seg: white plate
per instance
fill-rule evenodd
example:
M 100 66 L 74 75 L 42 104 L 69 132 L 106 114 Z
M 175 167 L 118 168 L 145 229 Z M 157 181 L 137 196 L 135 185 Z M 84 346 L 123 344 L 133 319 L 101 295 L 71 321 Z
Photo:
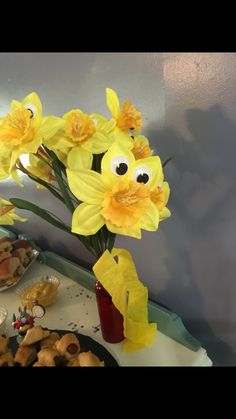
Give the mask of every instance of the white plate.
M 35 249 L 33 249 L 33 252 L 34 256 L 32 260 L 31 260 L 29 264 L 24 270 L 23 274 L 17 278 L 16 282 L 12 283 L 14 284 L 4 285 L 0 287 L 0 292 L 2 292 L 9 289 L 10 288 L 18 284 L 20 280 L 21 280 L 26 272 L 32 265 L 37 258 L 39 254 L 39 252 Z

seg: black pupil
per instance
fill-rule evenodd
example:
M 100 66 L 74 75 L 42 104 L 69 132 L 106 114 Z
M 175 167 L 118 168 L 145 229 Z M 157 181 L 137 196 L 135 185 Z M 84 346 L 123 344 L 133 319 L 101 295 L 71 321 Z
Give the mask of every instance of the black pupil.
M 138 175 L 137 180 L 137 182 L 141 183 L 145 183 L 144 184 L 148 182 L 149 178 L 148 174 L 145 173 L 143 174 Z
M 125 163 L 120 163 L 116 168 L 116 173 L 119 175 L 123 175 L 127 172 L 128 168 L 127 164 Z
M 32 110 L 28 108 L 26 109 L 28 110 L 32 113 L 31 114 L 30 118 L 33 118 L 34 115 Z

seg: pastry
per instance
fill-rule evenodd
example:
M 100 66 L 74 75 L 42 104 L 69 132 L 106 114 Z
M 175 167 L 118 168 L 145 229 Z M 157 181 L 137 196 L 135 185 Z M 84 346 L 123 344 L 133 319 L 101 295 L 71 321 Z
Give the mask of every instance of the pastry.
M 0 240 L 0 250 L 3 250 L 9 252 L 12 250 L 12 240 L 10 238 L 6 237 L 2 237 Z
M 11 257 L 6 259 L 0 263 L 0 285 L 1 285 L 5 284 L 10 282 L 8 281 L 14 281 L 14 279 L 23 274 L 22 273 L 24 272 L 24 268 L 21 263 L 19 258 L 15 257 Z
M 44 348 L 39 351 L 37 355 L 38 357 L 38 361 L 46 366 L 57 366 L 61 365 L 64 360 L 64 358 L 60 353 L 60 352 L 55 349 L 48 348 Z
M 14 366 L 14 360 L 13 356 L 11 352 L 8 352 L 4 353 L 4 354 L 0 356 L 0 367 L 6 367 L 10 366 L 8 367 Z
M 98 366 L 96 367 L 104 366 L 104 361 L 100 361 L 98 357 L 94 354 L 89 351 L 90 352 L 83 352 L 78 355 L 78 359 L 81 367 L 92 366 Z
M 0 263 L 4 260 L 12 256 L 10 252 L 7 252 L 3 250 L 0 250 Z
M 14 359 L 16 367 L 17 366 L 25 367 L 31 365 L 35 360 L 37 356 L 37 354 L 36 350 L 34 346 L 20 346 L 17 351 Z
M 9 342 L 8 338 L 4 336 L 0 336 L 0 355 L 4 354 L 8 352 L 8 342 Z
M 69 360 L 73 358 L 78 353 L 80 349 L 80 345 L 78 340 L 75 334 L 71 333 L 67 333 L 59 340 L 55 343 L 55 347 L 61 354 L 65 356 L 67 360 Z
M 21 248 L 24 248 L 28 257 L 30 260 L 34 257 L 33 250 L 32 246 L 31 245 L 27 240 L 19 239 L 12 242 L 13 251 L 14 250 Z
M 41 349 L 46 348 L 50 348 L 54 346 L 55 342 L 59 340 L 60 338 L 59 334 L 56 332 L 51 332 L 49 336 L 44 339 L 40 342 Z
M 36 367 L 44 367 L 47 366 L 42 363 L 38 361 L 36 362 L 31 366 Z
M 25 267 L 29 264 L 30 260 L 27 255 L 26 253 L 26 249 L 22 248 L 18 248 L 20 249 L 13 250 L 12 255 L 14 257 L 18 257 L 20 260 L 21 264 Z
M 71 359 L 67 365 L 69 367 L 79 367 L 80 365 L 79 359 L 78 358 L 78 354 L 75 358 Z
M 27 330 L 26 334 L 21 344 L 21 346 L 28 346 L 40 341 L 50 335 L 50 333 L 49 331 L 44 329 L 40 326 L 36 326 Z

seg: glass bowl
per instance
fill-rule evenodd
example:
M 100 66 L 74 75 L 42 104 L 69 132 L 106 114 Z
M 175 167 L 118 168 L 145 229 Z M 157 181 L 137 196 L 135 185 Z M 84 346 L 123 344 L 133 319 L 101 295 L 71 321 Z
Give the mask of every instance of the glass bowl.
M 32 308 L 35 304 L 39 304 L 46 307 L 54 303 L 56 299 L 58 292 L 58 288 L 60 284 L 60 280 L 56 277 L 50 275 L 46 275 L 34 279 L 29 281 L 22 286 L 17 289 L 16 293 L 20 297 L 22 306 L 27 308 L 28 310 L 32 310 Z
M 2 307 L 0 307 L 0 337 L 2 334 L 6 334 L 6 322 L 8 314 L 8 312 L 6 308 Z

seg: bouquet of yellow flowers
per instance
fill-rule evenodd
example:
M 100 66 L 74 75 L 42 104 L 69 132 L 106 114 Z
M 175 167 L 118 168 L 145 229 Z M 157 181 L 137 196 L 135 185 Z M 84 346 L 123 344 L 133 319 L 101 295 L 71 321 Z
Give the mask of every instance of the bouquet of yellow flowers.
M 9 113 L 0 118 L 0 180 L 11 177 L 23 188 L 21 172 L 31 179 L 39 190 L 47 189 L 68 208 L 71 214 L 71 225 L 66 225 L 57 215 L 26 200 L 13 198 L 8 201 L 0 198 L 0 224 L 13 224 L 15 220 L 27 221 L 14 213 L 16 208 L 28 210 L 60 229 L 77 237 L 97 259 L 93 269 L 96 276 L 111 295 L 114 303 L 123 316 L 127 350 L 150 343 L 154 336 L 154 326 L 149 324 L 147 318 L 147 292 L 139 280 L 131 256 L 126 250 L 114 249 L 116 233 L 140 239 L 142 229 L 149 231 L 157 231 L 160 222 L 170 216 L 170 212 L 166 206 L 169 198 L 170 189 L 168 183 L 164 180 L 163 167 L 168 162 L 162 163 L 159 156 L 154 156 L 147 138 L 139 133 L 142 127 L 142 115 L 128 99 L 121 106 L 115 90 L 106 88 L 106 102 L 111 114 L 110 119 L 95 113 L 88 115 L 80 109 L 73 109 L 65 113 L 63 117 L 43 115 L 42 104 L 38 95 L 34 93 L 27 95 L 22 101 L 12 100 Z M 28 154 L 28 162 L 26 166 L 23 157 Z M 118 264 L 114 259 L 115 253 L 119 258 Z

